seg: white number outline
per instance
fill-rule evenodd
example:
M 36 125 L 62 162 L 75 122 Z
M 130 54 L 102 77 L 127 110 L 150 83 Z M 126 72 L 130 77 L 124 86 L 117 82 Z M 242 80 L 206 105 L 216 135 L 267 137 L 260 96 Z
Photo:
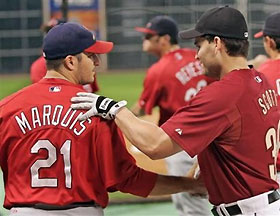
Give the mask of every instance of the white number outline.
M 46 149 L 48 152 L 48 158 L 46 159 L 39 159 L 34 162 L 30 169 L 31 177 L 31 186 L 32 188 L 39 187 L 56 187 L 58 186 L 58 182 L 57 178 L 39 178 L 39 172 L 40 168 L 50 168 L 57 160 L 57 154 L 56 147 L 48 140 L 39 140 L 32 146 L 31 150 L 31 154 L 38 154 L 39 150 L 42 149 Z M 66 140 L 63 144 L 60 150 L 60 152 L 63 156 L 64 163 L 65 183 L 66 188 L 71 188 L 72 186 L 71 165 L 71 158 L 70 160 L 71 152 L 71 140 Z
M 266 149 L 269 150 L 272 146 L 272 156 L 274 160 L 274 164 L 269 164 L 268 167 L 270 175 L 270 178 L 276 181 L 277 180 L 277 176 L 276 163 L 279 150 L 280 142 L 279 137 L 280 139 L 280 119 L 278 122 L 278 126 L 277 130 L 273 127 L 268 129 L 268 130 L 265 137 Z
M 280 79 L 278 79 L 274 82 L 276 82 L 276 86 L 278 95 L 280 95 Z
M 191 100 L 191 98 L 195 96 L 201 89 L 207 86 L 207 81 L 203 79 L 201 80 L 200 80 L 197 84 L 196 88 L 193 87 L 188 89 L 185 94 L 184 100 L 187 101 Z

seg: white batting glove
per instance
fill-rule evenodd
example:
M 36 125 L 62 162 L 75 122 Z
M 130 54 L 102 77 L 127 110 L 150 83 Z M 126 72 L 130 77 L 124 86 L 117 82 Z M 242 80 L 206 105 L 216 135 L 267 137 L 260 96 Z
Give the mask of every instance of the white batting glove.
M 71 106 L 72 109 L 78 109 L 89 110 L 78 118 L 80 119 L 78 120 L 85 120 L 93 116 L 100 116 L 105 119 L 111 120 L 114 119 L 120 108 L 126 106 L 127 102 L 128 101 L 123 100 L 119 102 L 117 102 L 112 99 L 92 93 L 83 92 L 79 92 L 76 96 L 71 98 L 71 102 L 73 103 Z

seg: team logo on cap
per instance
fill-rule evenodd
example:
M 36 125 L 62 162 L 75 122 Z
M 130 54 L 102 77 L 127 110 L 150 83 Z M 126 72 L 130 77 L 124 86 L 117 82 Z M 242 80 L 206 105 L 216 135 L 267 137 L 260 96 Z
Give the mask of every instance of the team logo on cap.
M 244 35 L 244 37 L 248 38 L 248 32 L 245 32 Z
M 150 28 L 152 24 L 151 22 L 148 22 L 146 25 L 147 28 Z

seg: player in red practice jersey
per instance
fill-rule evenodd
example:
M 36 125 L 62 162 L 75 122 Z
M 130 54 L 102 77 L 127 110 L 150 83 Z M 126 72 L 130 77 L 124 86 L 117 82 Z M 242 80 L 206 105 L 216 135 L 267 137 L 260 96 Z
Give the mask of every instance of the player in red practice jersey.
M 185 105 L 190 99 L 196 95 L 199 90 L 209 84 L 213 80 L 206 76 L 199 62 L 195 59 L 196 51 L 192 49 L 180 48 L 178 41 L 178 28 L 176 22 L 171 17 L 165 16 L 156 16 L 149 21 L 145 27 L 135 27 L 136 30 L 145 34 L 143 41 L 143 51 L 156 56 L 160 59 L 148 69 L 144 82 L 142 93 L 137 104 L 131 109 L 134 114 L 138 116 L 142 114 L 151 114 L 154 107 L 158 106 L 160 114 L 158 125 L 160 126 L 174 114 L 177 109 Z M 193 216 L 210 214 L 209 202 L 205 199 L 194 197 L 187 193 L 181 193 L 172 195 L 173 202 L 180 215 L 186 215 Z M 183 152 L 181 152 L 165 159 L 167 166 L 168 174 L 182 176 L 186 174 L 196 159 Z
M 280 22 L 279 24 L 280 17 L 280 13 L 278 12 L 273 14 L 268 17 L 267 18 L 265 22 L 264 29 L 256 34 L 255 33 L 255 38 L 258 38 L 263 37 L 263 44 L 266 52 L 270 58 L 258 67 L 257 70 L 261 72 L 265 75 L 268 80 L 268 81 L 274 89 L 278 96 L 278 107 L 280 103 L 280 46 Z M 278 154 L 277 165 L 278 177 L 278 181 L 280 184 L 280 154 Z
M 125 107 L 116 107 L 118 103 L 111 100 L 106 110 L 102 109 L 99 104 L 109 99 L 90 93 L 82 93 L 72 99 L 74 109 L 90 109 L 79 118 L 86 119 L 90 116 L 99 115 L 105 118 L 112 118 L 132 143 L 138 148 L 153 159 L 163 158 L 184 150 L 191 156 L 198 155 L 198 160 L 201 171 L 201 176 L 204 181 L 209 194 L 209 200 L 214 206 L 212 210 L 213 215 L 223 216 L 227 215 L 260 215 L 265 216 L 280 215 L 280 199 L 279 186 L 276 180 L 276 160 L 279 142 L 280 118 L 277 105 L 277 94 L 263 74 L 247 66 L 248 42 L 248 33 L 247 26 L 244 16 L 237 10 L 226 6 L 209 9 L 199 19 L 194 29 L 187 30 L 180 32 L 180 36 L 185 39 L 195 38 L 195 43 L 197 47 L 197 57 L 209 74 L 216 75 L 219 80 L 204 88 L 184 107 L 177 111 L 166 123 L 159 127 L 151 123 L 140 120 L 136 117 Z
M 70 108 L 70 99 L 72 95 L 82 90 L 81 84 L 93 83 L 95 67 L 99 65 L 99 60 L 96 54 L 109 52 L 113 46 L 112 42 L 97 41 L 92 33 L 77 23 L 64 23 L 54 27 L 44 39 L 43 49 L 47 64 L 48 71 L 44 79 L 8 97 L 0 102 L 0 164 L 4 174 L 5 190 L 5 198 L 4 207 L 11 210 L 11 215 L 17 216 L 38 215 L 42 216 L 49 215 L 103 215 L 103 209 L 108 205 L 108 193 L 117 190 L 145 197 L 149 195 L 167 194 L 185 190 L 191 190 L 189 183 L 194 187 L 203 188 L 201 183 L 194 179 L 159 175 L 144 170 L 136 166 L 134 158 L 127 152 L 122 134 L 113 121 L 108 122 L 99 118 L 95 118 L 80 122 L 78 118 L 83 113 Z M 106 108 L 107 104 L 103 102 L 102 107 Z
M 34 83 L 39 82 L 46 74 L 47 70 L 45 57 L 41 56 L 33 62 L 30 68 L 30 78 L 33 84 Z M 47 24 L 42 26 L 41 29 L 44 33 L 46 33 L 53 27 L 58 24 L 66 22 L 65 20 L 61 19 L 56 19 L 52 18 Z M 94 82 L 91 82 L 93 83 L 83 85 L 84 90 L 88 92 L 96 92 L 100 89 L 99 88 L 97 81 L 96 74 L 94 76 Z

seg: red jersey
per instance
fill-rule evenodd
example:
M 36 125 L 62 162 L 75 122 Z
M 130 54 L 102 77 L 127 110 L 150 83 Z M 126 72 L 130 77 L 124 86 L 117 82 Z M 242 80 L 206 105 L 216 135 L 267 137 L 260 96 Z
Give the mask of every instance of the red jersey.
M 264 75 L 252 69 L 245 69 L 232 71 L 226 75 L 219 81 L 215 82 L 203 89 L 183 108 L 177 111 L 162 127 L 164 131 L 192 157 L 198 154 L 198 161 L 200 166 L 202 177 L 209 193 L 209 199 L 212 204 L 217 205 L 224 203 L 230 203 L 279 188 L 276 178 L 275 162 L 277 154 L 277 141 L 279 132 L 279 128 L 278 124 L 280 117 L 277 106 L 276 92 L 271 87 L 268 83 Z
M 86 121 L 78 121 L 78 116 L 82 112 L 70 109 L 70 97 L 83 90 L 80 86 L 61 79 L 42 79 L 42 80 L 8 97 L 0 102 L 0 164 L 3 171 L 5 186 L 5 199 L 4 206 L 9 209 L 15 205 L 24 205 L 40 203 L 63 206 L 73 203 L 94 201 L 104 208 L 108 203 L 108 191 L 118 191 L 126 192 L 141 196 L 147 196 L 155 185 L 157 175 L 137 167 L 134 159 L 127 151 L 122 134 L 113 121 L 107 121 L 97 117 L 92 118 Z
M 39 81 L 45 76 L 47 71 L 45 58 L 42 56 L 40 57 L 32 63 L 30 70 L 30 76 L 32 83 L 35 83 Z M 84 90 L 88 92 L 92 92 L 93 93 L 98 91 L 99 89 L 98 83 L 97 82 L 96 75 L 94 75 L 94 82 L 90 84 L 83 85 Z
M 272 60 L 270 59 L 268 60 L 258 68 L 258 71 L 262 72 L 266 77 L 268 81 L 277 93 L 278 97 L 278 106 L 280 103 L 280 64 L 280 59 Z M 280 170 L 280 154 L 278 154 L 277 165 L 277 169 L 279 173 Z
M 189 49 L 177 49 L 179 50 L 172 51 L 161 57 L 159 61 L 151 66 L 148 70 L 145 78 L 143 91 L 139 100 L 140 107 L 144 110 L 146 114 L 151 114 L 154 106 L 159 106 L 160 110 L 160 114 L 159 125 L 163 124 L 168 119 L 172 116 L 177 109 L 183 106 L 202 88 L 213 80 L 203 75 L 203 71 L 199 61 L 195 60 L 196 51 Z

